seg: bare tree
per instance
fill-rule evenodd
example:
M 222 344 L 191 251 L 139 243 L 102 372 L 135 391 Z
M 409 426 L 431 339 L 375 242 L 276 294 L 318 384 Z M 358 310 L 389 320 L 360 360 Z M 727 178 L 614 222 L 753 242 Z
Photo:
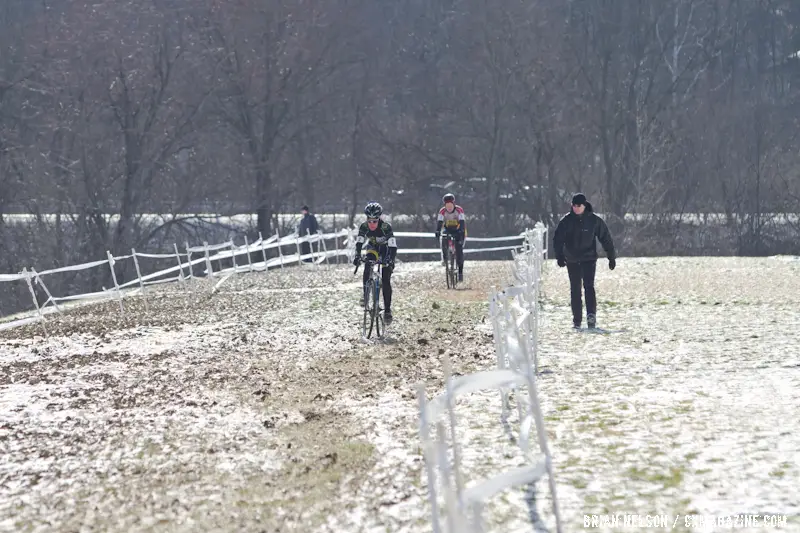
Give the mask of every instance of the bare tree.
M 271 233 L 272 218 L 281 200 L 282 179 L 275 172 L 279 161 L 290 142 L 309 125 L 301 119 L 330 98 L 330 79 L 352 60 L 335 53 L 346 36 L 337 32 L 336 22 L 341 20 L 333 9 L 324 9 L 322 3 L 315 2 L 292 6 L 251 0 L 232 6 L 210 1 L 198 25 L 204 36 L 204 41 L 217 69 L 219 89 L 216 93 L 216 106 L 221 118 L 220 126 L 237 136 L 249 158 L 248 172 L 254 185 L 255 210 L 258 217 L 258 230 L 266 235 Z M 343 9 L 341 17 L 347 17 L 347 10 Z

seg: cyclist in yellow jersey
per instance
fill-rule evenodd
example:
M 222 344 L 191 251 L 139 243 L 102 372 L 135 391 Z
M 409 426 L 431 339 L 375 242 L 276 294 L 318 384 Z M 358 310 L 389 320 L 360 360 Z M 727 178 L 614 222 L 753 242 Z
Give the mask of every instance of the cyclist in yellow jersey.
M 443 228 L 445 233 L 451 234 L 455 236 L 456 261 L 458 266 L 458 282 L 463 281 L 463 275 L 464 257 L 463 248 L 466 235 L 466 222 L 463 208 L 455 203 L 455 198 L 453 194 L 449 193 L 444 195 L 442 200 L 444 205 L 439 211 L 437 219 L 437 227 L 435 235 L 439 241 Z M 442 240 L 441 245 L 443 256 L 446 254 L 446 242 Z

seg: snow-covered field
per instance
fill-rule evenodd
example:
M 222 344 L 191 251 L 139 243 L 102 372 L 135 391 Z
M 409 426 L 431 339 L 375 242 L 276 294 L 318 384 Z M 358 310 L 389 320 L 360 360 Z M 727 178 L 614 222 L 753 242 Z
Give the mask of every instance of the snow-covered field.
M 0 334 L 0 531 L 275 531 L 430 531 L 424 474 L 418 446 L 415 383 L 426 381 L 430 396 L 442 390 L 441 356 L 448 353 L 458 374 L 490 368 L 494 359 L 486 302 L 489 287 L 509 282 L 508 263 L 468 262 L 466 289 L 447 293 L 440 267 L 431 263 L 402 263 L 395 276 L 395 322 L 386 341 L 377 343 L 359 340 L 358 279 L 350 267 L 293 269 L 237 276 L 212 296 L 205 281 L 194 280 L 194 292 L 167 286 L 149 294 L 149 314 L 140 298 L 127 299 L 122 317 L 115 301 L 74 310 L 62 318 L 49 317 L 47 339 L 35 324 Z M 558 494 L 566 532 L 582 530 L 584 514 L 780 514 L 789 520 L 780 531 L 800 531 L 800 305 L 800 261 L 796 258 L 622 258 L 612 273 L 601 259 L 597 282 L 600 325 L 614 332 L 605 336 L 571 331 L 566 272 L 549 262 L 545 269 L 540 391 L 555 468 Z M 458 402 L 466 479 L 476 480 L 521 463 L 520 455 L 501 422 L 498 393 L 487 391 Z M 546 482 L 509 492 L 494 500 L 487 513 L 493 531 L 532 531 L 531 520 L 554 530 Z

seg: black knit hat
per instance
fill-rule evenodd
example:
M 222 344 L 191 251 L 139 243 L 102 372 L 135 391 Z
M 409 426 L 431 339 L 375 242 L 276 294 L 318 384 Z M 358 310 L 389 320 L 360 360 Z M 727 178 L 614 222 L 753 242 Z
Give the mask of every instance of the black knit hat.
M 309 209 L 307 205 L 305 205 L 301 207 L 301 211 L 309 211 Z
M 586 196 L 582 193 L 578 193 L 573 196 L 572 201 L 572 205 L 586 205 L 587 201 Z

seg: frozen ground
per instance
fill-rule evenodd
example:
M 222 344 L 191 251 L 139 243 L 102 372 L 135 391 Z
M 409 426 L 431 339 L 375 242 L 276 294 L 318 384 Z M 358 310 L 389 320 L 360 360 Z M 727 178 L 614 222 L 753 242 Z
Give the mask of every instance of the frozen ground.
M 294 270 L 238 276 L 211 297 L 207 283 L 196 281 L 193 293 L 172 287 L 149 293 L 149 314 L 140 298 L 128 300 L 122 317 L 115 302 L 75 310 L 48 323 L 49 339 L 34 325 L 0 334 L 0 531 L 403 531 L 430 531 L 424 476 L 418 446 L 414 384 L 425 380 L 430 396 L 442 391 L 441 355 L 448 353 L 458 374 L 490 368 L 494 360 L 485 303 L 489 287 L 509 281 L 507 263 L 468 263 L 466 290 L 443 292 L 440 266 L 418 263 L 401 265 L 396 276 L 395 322 L 385 343 L 360 342 L 358 332 L 357 284 L 350 267 Z M 612 273 L 602 260 L 598 272 L 599 322 L 614 334 L 598 335 L 571 331 L 566 272 L 550 262 L 545 270 L 540 391 L 555 465 L 558 494 L 567 532 L 583 530 L 583 514 L 619 513 L 785 514 L 789 522 L 781 531 L 800 531 L 800 350 L 796 331 L 800 320 L 800 261 L 783 258 L 622 259 Z M 494 392 L 471 396 L 458 404 L 466 475 L 473 481 L 520 463 L 520 456 L 500 422 L 498 394 Z M 541 482 L 532 490 L 513 490 L 493 501 L 488 514 L 493 531 L 532 531 L 531 520 L 553 529 L 546 483 Z

